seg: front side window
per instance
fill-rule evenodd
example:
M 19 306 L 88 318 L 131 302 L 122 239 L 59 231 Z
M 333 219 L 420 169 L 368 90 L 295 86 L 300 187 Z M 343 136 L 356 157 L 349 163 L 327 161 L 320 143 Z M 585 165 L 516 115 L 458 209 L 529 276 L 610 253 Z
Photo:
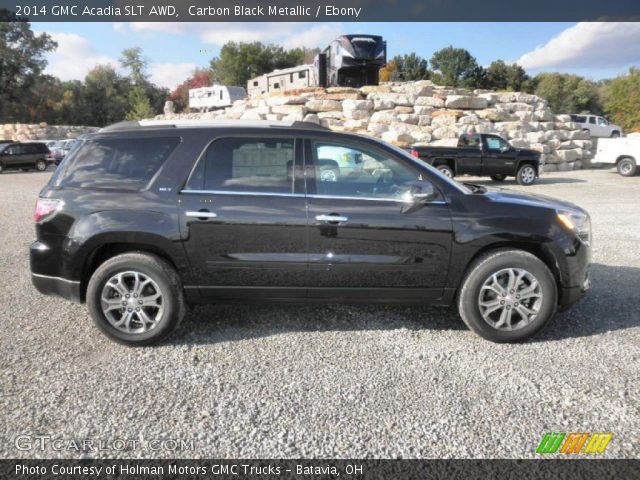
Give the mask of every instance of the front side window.
M 352 145 L 318 142 L 313 142 L 312 147 L 313 168 L 316 194 L 332 196 L 363 197 L 387 199 L 404 199 L 413 182 L 420 179 L 419 173 L 388 153 Z
M 598 117 L 598 125 L 603 126 L 608 126 L 608 121 L 605 119 L 601 117 Z
M 60 186 L 83 188 L 111 188 L 131 190 L 139 190 L 145 187 L 167 159 L 180 142 L 180 138 L 157 138 L 107 138 L 85 141 L 80 148 L 73 150 L 73 156 L 69 158 L 60 182 Z
M 292 139 L 265 138 L 261 139 L 237 138 L 227 138 L 214 141 L 207 149 L 201 158 L 186 186 L 186 190 L 198 190 L 267 193 L 293 193 L 294 183 L 294 143 Z
M 501 151 L 508 148 L 508 143 L 500 137 L 486 137 L 486 141 L 487 149 L 493 151 Z

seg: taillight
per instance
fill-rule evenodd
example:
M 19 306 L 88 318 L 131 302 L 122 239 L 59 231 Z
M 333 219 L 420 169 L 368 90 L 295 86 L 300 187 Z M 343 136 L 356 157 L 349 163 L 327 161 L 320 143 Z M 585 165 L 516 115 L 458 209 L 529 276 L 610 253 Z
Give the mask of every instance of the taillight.
M 34 216 L 34 221 L 38 222 L 50 215 L 60 210 L 63 205 L 63 201 L 57 199 L 39 198 L 37 201 Z
M 410 152 L 411 155 L 415 157 L 419 158 L 419 153 L 417 149 L 412 149 Z

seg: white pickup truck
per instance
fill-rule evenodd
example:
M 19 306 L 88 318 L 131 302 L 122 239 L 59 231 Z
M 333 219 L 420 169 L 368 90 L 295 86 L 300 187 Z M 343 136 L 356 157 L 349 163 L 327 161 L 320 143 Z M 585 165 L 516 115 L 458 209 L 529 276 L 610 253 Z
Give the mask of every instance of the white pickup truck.
M 630 177 L 635 175 L 640 159 L 640 134 L 632 134 L 623 138 L 598 139 L 597 153 L 593 161 L 598 163 L 615 165 L 619 174 L 626 177 Z

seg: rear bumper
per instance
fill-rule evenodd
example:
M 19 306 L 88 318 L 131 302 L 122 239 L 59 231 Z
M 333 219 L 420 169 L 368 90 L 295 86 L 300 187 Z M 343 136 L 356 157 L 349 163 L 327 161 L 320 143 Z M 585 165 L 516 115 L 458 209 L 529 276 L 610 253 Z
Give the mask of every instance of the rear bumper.
M 41 293 L 47 295 L 58 296 L 69 300 L 75 303 L 81 303 L 80 288 L 80 282 L 64 279 L 59 277 L 55 277 L 32 273 L 31 276 L 33 285 Z

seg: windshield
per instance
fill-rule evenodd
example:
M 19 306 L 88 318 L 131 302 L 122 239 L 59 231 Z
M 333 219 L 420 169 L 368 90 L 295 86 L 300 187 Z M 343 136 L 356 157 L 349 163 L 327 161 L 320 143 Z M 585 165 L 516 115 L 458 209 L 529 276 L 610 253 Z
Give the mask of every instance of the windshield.
M 412 155 L 403 149 L 392 144 L 386 144 L 390 147 L 396 152 L 400 154 L 406 158 L 419 165 L 423 168 L 429 170 L 429 172 L 454 188 L 463 193 L 468 194 L 474 193 L 471 189 L 464 185 L 448 177 L 441 173 L 430 165 L 422 160 Z

